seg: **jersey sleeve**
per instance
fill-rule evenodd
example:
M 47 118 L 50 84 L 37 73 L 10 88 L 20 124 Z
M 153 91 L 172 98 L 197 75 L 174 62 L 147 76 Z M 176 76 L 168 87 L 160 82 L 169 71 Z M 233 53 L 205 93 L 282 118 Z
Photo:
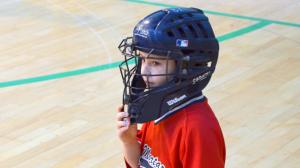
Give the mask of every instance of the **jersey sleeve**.
M 188 126 L 185 133 L 184 143 L 182 144 L 181 153 L 181 159 L 182 167 L 213 168 L 224 168 L 225 160 L 225 147 L 222 133 L 216 129 L 202 125 L 198 125 L 192 124 L 192 126 Z

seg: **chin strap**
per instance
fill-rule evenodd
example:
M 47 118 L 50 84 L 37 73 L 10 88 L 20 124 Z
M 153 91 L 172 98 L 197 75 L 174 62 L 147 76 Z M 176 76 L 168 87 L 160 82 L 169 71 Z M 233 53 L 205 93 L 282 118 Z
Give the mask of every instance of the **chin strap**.
M 202 95 L 192 98 L 184 103 L 181 104 L 171 110 L 167 112 L 162 116 L 159 118 L 155 120 L 154 121 L 155 124 L 157 124 L 164 119 L 175 113 L 184 108 L 193 103 L 197 102 L 201 101 L 200 102 L 205 100 L 205 96 L 203 95 Z

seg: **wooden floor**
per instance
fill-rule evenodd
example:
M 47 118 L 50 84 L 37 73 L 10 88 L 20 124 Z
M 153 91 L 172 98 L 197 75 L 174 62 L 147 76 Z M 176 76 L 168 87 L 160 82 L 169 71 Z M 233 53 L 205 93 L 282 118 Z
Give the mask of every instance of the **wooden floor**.
M 0 4 L 0 168 L 73 168 L 124 167 L 120 144 L 116 135 L 115 116 L 117 106 L 121 104 L 122 85 L 117 64 L 122 58 L 116 47 L 124 36 L 129 36 L 134 25 L 147 14 L 156 10 L 170 6 L 192 6 L 204 9 L 211 21 L 221 45 L 220 57 L 216 71 L 208 87 L 204 91 L 220 122 L 225 138 L 227 150 L 226 168 L 254 167 L 263 168 L 300 168 L 300 1 L 296 0 L 226 1 L 192 0 L 188 1 L 170 0 L 143 1 L 99 0 L 2 0 Z

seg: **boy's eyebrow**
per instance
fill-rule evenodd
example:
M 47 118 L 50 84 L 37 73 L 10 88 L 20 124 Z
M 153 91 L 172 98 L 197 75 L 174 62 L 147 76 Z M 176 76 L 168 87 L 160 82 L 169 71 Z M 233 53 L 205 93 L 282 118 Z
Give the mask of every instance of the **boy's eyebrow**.
M 142 56 L 139 56 L 142 57 L 144 59 L 148 59 L 161 60 L 168 60 L 168 58 L 166 57 L 157 57 L 153 56 L 155 57 L 151 56 L 146 57 Z M 169 57 L 169 59 L 170 59 L 170 58 Z
M 169 58 L 166 56 L 160 56 L 147 53 L 140 53 L 139 57 L 141 57 L 145 59 L 152 59 L 165 60 Z

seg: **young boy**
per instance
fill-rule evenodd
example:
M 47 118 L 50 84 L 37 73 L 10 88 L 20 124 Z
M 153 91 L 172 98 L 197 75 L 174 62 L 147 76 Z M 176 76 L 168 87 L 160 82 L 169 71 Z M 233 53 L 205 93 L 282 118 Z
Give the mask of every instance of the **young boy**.
M 123 95 L 123 103 L 129 109 L 124 111 L 124 105 L 118 109 L 117 120 L 118 135 L 122 143 L 127 167 L 188 168 L 223 168 L 225 163 L 225 146 L 223 136 L 219 124 L 202 91 L 208 83 L 215 68 L 218 56 L 219 46 L 207 17 L 197 8 L 171 8 L 154 12 L 140 21 L 134 29 L 133 36 L 123 40 L 119 46 L 120 50 L 125 57 L 125 61 L 120 66 L 121 73 L 125 87 Z M 143 123 L 141 130 L 137 130 L 137 123 Z

